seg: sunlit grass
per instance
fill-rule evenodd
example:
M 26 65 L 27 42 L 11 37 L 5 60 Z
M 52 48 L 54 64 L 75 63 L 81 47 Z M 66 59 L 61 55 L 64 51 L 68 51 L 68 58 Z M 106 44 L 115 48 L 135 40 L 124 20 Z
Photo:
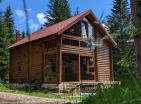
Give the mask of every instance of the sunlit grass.
M 12 87 L 8 84 L 6 84 L 0 83 L 0 92 L 5 92 L 19 94 L 28 95 L 38 97 L 40 97 L 52 99 L 60 99 L 71 100 L 75 100 L 80 101 L 80 97 L 72 97 L 65 94 L 60 95 L 56 93 L 47 92 L 39 91 L 27 90 L 21 89 L 17 89 L 13 87 Z

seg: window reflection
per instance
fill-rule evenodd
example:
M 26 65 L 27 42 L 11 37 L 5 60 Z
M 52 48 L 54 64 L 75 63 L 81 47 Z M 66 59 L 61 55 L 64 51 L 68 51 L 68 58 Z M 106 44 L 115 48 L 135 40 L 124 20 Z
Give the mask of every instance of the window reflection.
M 82 20 L 82 37 L 85 38 L 92 37 L 93 33 L 93 28 L 89 21 L 85 18 Z
M 95 78 L 95 71 L 94 68 L 95 70 L 94 62 L 94 58 L 93 57 L 89 57 L 81 56 L 80 60 L 81 58 L 81 80 L 94 80 Z
M 56 81 L 56 54 L 54 53 L 50 54 L 46 54 L 45 57 L 45 76 L 44 77 L 45 81 Z

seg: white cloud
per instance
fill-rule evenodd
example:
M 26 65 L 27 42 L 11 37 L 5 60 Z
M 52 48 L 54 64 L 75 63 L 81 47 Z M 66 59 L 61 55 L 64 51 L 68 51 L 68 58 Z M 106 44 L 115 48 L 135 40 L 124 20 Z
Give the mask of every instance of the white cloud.
M 25 12 L 22 10 L 18 9 L 16 10 L 15 11 L 17 16 L 20 20 L 20 22 L 24 22 L 25 20 Z
M 33 31 L 35 31 L 39 29 L 39 24 L 35 23 L 33 20 L 29 20 L 29 28 Z
M 19 22 L 23 24 L 24 23 L 26 18 L 24 10 L 18 9 L 16 10 L 15 11 L 15 12 L 19 20 Z M 34 20 L 30 19 L 29 18 L 29 23 L 28 21 L 29 25 L 30 31 L 33 32 L 39 29 L 40 25 L 40 24 L 35 22 Z M 29 8 L 27 9 L 28 13 L 32 12 L 32 10 L 33 9 Z
M 24 10 L 18 9 L 16 10 L 15 11 L 15 12 L 17 16 L 20 20 L 19 22 L 22 22 L 20 23 L 24 22 L 26 17 L 25 18 L 25 14 Z M 30 12 L 33 10 L 30 8 L 28 8 L 27 11 Z
M 40 24 L 44 24 L 47 20 L 45 18 L 45 14 L 43 13 L 39 13 L 35 16 L 37 16 L 38 20 L 40 23 Z

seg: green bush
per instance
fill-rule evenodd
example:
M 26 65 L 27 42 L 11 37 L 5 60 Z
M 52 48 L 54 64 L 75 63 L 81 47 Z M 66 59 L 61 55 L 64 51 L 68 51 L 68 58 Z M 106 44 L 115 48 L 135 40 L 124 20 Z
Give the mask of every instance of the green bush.
M 134 81 L 130 81 L 132 82 L 124 82 L 120 85 L 115 85 L 108 89 L 97 89 L 96 94 L 95 96 L 90 96 L 83 100 L 80 104 L 141 104 L 141 85 L 138 81 L 138 83 Z

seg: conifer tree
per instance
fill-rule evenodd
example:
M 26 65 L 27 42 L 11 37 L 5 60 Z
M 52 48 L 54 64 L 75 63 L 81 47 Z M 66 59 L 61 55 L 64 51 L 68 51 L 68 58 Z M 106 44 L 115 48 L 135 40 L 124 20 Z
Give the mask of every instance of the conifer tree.
M 4 17 L 6 25 L 8 28 L 8 34 L 12 36 L 13 36 L 14 32 L 14 21 L 12 15 L 13 15 L 12 12 L 11 7 L 9 5 L 6 9 L 5 14 L 4 12 Z
M 9 63 L 8 65 L 9 61 L 9 53 L 7 49 L 9 45 L 10 46 L 13 42 L 14 44 L 14 40 L 15 40 L 13 33 L 14 35 L 14 21 L 12 17 L 12 12 L 10 7 L 9 5 L 4 13 L 0 12 L 0 79 L 3 80 L 8 78 L 8 69 Z
M 8 65 L 7 67 L 8 62 L 7 64 L 7 57 L 8 59 L 6 49 L 7 41 L 6 43 L 7 39 L 6 41 L 6 35 L 4 34 L 6 34 L 8 29 L 7 28 L 5 24 L 4 17 L 3 18 L 3 14 L 4 13 L 0 12 L 0 80 L 3 80 L 4 79 L 6 74 L 8 70 L 7 71 Z
M 75 12 L 74 15 L 75 16 L 79 14 L 80 12 L 78 7 L 77 7 Z
M 47 22 L 45 22 L 45 26 L 47 27 L 54 24 L 67 19 L 70 17 L 71 17 L 71 13 L 70 8 L 68 1 L 69 0 L 50 0 L 49 3 L 48 8 L 49 6 L 49 11 L 46 13 L 48 13 L 45 18 L 47 19 Z
M 114 0 L 113 4 L 113 8 L 111 10 L 112 12 L 110 16 L 108 16 L 108 20 L 107 22 L 111 33 L 115 39 L 117 43 L 118 44 L 116 48 L 113 49 L 113 53 L 114 67 L 115 74 L 122 75 L 120 74 L 124 72 L 127 73 L 127 70 L 132 67 L 131 61 L 133 57 L 134 50 L 132 44 L 128 44 L 127 41 L 130 40 L 130 36 L 131 37 L 129 33 L 128 32 L 128 27 L 130 26 L 131 22 L 130 15 L 130 11 L 128 7 L 128 0 Z M 117 78 L 122 78 L 118 76 Z

